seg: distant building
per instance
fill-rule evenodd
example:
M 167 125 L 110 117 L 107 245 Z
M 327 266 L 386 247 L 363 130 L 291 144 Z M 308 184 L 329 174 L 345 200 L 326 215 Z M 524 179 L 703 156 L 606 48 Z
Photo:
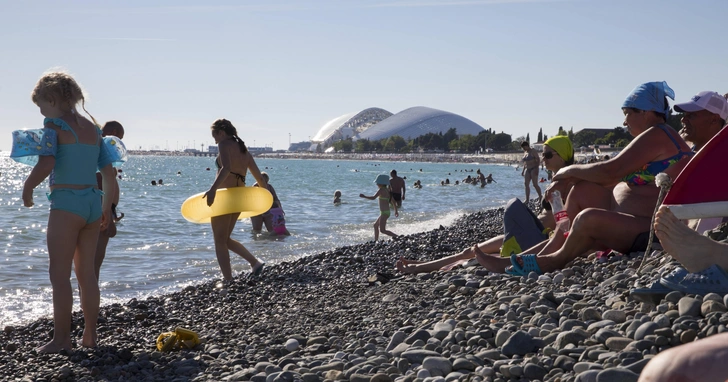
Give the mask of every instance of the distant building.
M 311 142 L 307 141 L 302 141 L 304 142 L 293 143 L 289 146 L 288 151 L 292 152 L 301 151 L 306 151 L 310 148 L 311 144 Z
M 252 153 L 256 153 L 273 152 L 273 148 L 271 147 L 247 147 L 250 152 Z
M 327 122 L 307 144 L 292 144 L 288 151 L 304 150 L 309 151 L 317 151 L 324 150 L 338 141 L 350 138 L 355 141 L 359 139 L 378 140 L 397 135 L 408 140 L 416 138 L 429 133 L 446 133 L 449 129 L 454 128 L 457 135 L 477 135 L 485 129 L 467 118 L 445 111 L 424 107 L 412 107 L 395 114 L 379 108 L 371 108 L 355 113 L 346 114 Z
M 219 149 L 217 145 L 211 146 L 213 145 L 209 146 L 208 147 L 208 151 L 209 153 L 213 153 L 217 154 L 219 151 Z
M 184 150 L 185 153 L 199 153 L 200 151 L 196 149 L 190 148 Z
M 338 141 L 355 137 L 358 134 L 368 129 L 372 126 L 392 116 L 392 112 L 379 108 L 369 108 L 358 112 L 346 114 L 333 119 L 322 126 L 315 136 L 311 140 L 311 144 L 320 144 L 324 146 L 329 146 Z M 314 151 L 318 146 L 310 148 L 309 151 Z
M 408 140 L 416 138 L 429 133 L 446 133 L 449 129 L 454 128 L 458 136 L 465 135 L 477 135 L 485 129 L 471 120 L 456 114 L 445 111 L 424 107 L 413 107 L 402 111 L 376 124 L 357 135 L 354 139 L 359 139 L 378 140 L 390 137 L 396 135 Z

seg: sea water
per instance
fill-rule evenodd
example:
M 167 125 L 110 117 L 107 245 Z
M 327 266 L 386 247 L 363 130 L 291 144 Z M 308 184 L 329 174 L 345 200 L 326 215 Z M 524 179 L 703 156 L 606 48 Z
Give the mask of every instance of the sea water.
M 512 197 L 524 197 L 523 178 L 515 167 L 487 164 L 278 159 L 257 159 L 258 168 L 268 173 L 286 214 L 286 225 L 292 236 L 274 236 L 252 233 L 249 219 L 239 220 L 232 236 L 243 244 L 257 257 L 270 264 L 318 253 L 338 247 L 373 240 L 373 223 L 379 215 L 378 202 L 360 198 L 359 194 L 373 195 L 378 189 L 373 182 L 377 175 L 395 169 L 400 177 L 406 177 L 407 193 L 399 216 L 388 219 L 387 228 L 398 234 L 409 234 L 426 231 L 450 224 L 463 214 L 502 205 Z M 118 225 L 118 235 L 110 240 L 100 278 L 102 305 L 176 291 L 188 286 L 221 277 L 209 224 L 192 224 L 179 215 L 181 203 L 189 196 L 207 190 L 215 178 L 214 158 L 170 156 L 132 156 L 121 168 L 121 196 L 118 210 L 126 215 Z M 21 196 L 23 183 L 32 168 L 13 162 L 6 152 L 0 154 L 0 326 L 23 324 L 42 316 L 52 316 L 52 291 L 48 273 L 48 255 L 45 237 L 48 217 L 47 182 L 42 183 L 34 192 L 35 207 L 24 208 Z M 497 180 L 483 188 L 466 184 L 455 186 L 454 182 L 476 174 L 477 168 Z M 250 272 L 250 267 L 242 258 L 231 252 L 233 274 Z M 333 205 L 333 193 L 341 189 L 343 204 Z M 150 181 L 163 179 L 163 185 L 152 186 Z M 423 187 L 417 190 L 411 186 L 418 179 Z M 78 293 L 74 293 L 74 309 L 78 309 Z M 439 185 L 446 178 L 452 183 L 448 186 Z M 248 174 L 248 186 L 256 181 Z

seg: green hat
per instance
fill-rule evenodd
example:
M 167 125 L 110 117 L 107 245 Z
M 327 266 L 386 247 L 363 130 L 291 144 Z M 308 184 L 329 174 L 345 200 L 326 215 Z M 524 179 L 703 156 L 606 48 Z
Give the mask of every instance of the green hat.
M 565 161 L 572 159 L 574 155 L 574 151 L 572 143 L 567 136 L 556 135 L 547 140 L 544 144 L 550 147 Z

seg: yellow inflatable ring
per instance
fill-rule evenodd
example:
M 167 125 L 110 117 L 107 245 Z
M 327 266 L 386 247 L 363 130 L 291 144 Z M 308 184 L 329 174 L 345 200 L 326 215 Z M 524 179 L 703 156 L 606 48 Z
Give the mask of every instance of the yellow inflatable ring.
M 207 206 L 207 200 L 201 197 L 205 194 L 201 193 L 192 196 L 183 202 L 181 209 L 182 216 L 188 221 L 195 223 L 209 223 L 212 217 L 236 213 L 240 213 L 239 219 L 245 218 L 262 214 L 270 209 L 273 203 L 273 198 L 271 193 L 266 189 L 258 187 L 235 187 L 233 188 L 222 188 L 217 190 L 214 203 L 210 206 Z

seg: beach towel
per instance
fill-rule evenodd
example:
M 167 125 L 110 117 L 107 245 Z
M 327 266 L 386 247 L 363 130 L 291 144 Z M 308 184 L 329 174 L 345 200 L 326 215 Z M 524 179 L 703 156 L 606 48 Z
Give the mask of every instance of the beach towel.
M 532 211 L 517 198 L 509 200 L 506 206 L 504 216 L 504 240 L 500 255 L 503 257 L 509 257 L 513 254 L 519 254 L 523 251 L 547 239 L 548 235 L 543 225 Z

